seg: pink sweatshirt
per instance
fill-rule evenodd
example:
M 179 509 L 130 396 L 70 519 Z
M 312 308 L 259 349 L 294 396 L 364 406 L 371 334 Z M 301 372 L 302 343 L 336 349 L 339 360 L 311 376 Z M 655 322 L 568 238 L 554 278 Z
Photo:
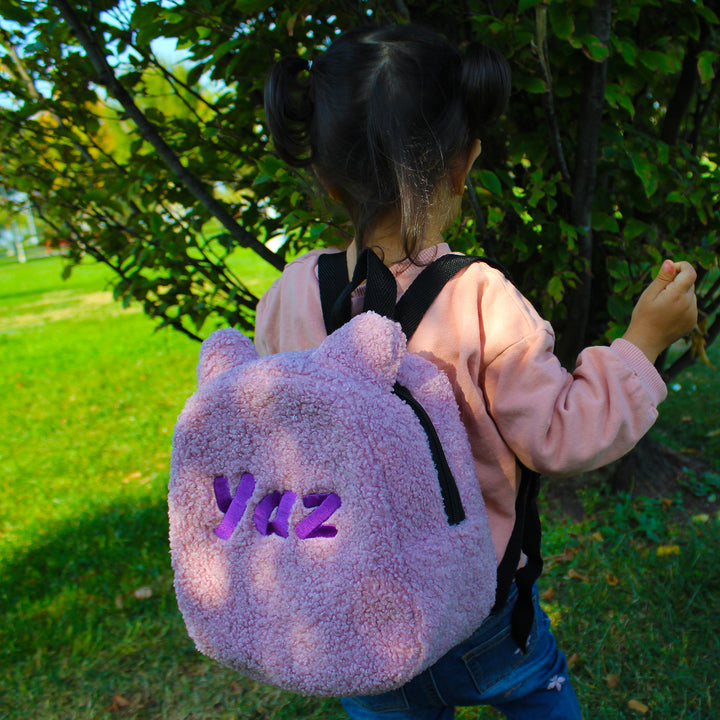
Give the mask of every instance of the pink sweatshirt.
M 519 481 L 518 458 L 527 466 L 546 475 L 574 474 L 600 467 L 626 454 L 651 427 L 657 416 L 657 405 L 666 397 L 666 388 L 655 368 L 638 348 L 621 338 L 608 347 L 589 347 L 580 354 L 574 373 L 567 373 L 553 353 L 554 335 L 549 323 L 543 321 L 522 294 L 498 271 L 480 262 L 463 269 L 448 283 L 427 312 L 408 345 L 408 350 L 428 358 L 445 371 L 452 383 L 473 450 L 478 478 L 485 500 L 498 563 L 503 556 L 514 524 L 515 499 Z M 289 264 L 257 305 L 256 348 L 261 355 L 317 347 L 326 336 L 320 301 L 317 271 L 318 255 L 329 250 L 314 250 Z M 408 261 L 390 267 L 396 278 L 399 298 L 423 268 Z M 424 250 L 416 260 L 421 265 L 451 251 L 445 242 Z M 353 297 L 353 313 L 361 311 L 363 287 Z

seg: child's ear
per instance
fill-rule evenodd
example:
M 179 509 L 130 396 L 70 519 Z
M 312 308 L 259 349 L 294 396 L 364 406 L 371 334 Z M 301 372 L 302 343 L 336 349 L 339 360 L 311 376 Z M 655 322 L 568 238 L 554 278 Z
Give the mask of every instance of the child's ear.
M 451 171 L 452 187 L 454 194 L 459 195 L 463 194 L 466 180 L 476 159 L 481 153 L 482 145 L 480 139 L 476 139 L 472 141 L 467 153 L 459 158 L 457 163 Z

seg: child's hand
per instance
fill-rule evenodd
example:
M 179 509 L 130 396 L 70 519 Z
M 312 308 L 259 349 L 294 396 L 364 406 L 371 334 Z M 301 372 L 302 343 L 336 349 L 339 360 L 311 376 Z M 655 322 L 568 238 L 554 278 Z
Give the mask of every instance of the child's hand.
M 696 273 L 693 267 L 687 262 L 676 263 L 670 260 L 665 260 L 657 276 L 640 297 L 633 311 L 630 324 L 623 337 L 635 345 L 654 363 L 660 353 L 674 342 L 690 332 L 697 325 L 697 304 L 694 285 L 696 278 Z

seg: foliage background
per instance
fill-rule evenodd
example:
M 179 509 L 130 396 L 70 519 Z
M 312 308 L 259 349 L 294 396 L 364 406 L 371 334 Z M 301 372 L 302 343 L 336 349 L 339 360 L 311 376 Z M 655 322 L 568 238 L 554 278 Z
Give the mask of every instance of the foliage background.
M 251 331 L 256 296 L 226 262 L 239 246 L 247 246 L 278 271 L 288 259 L 310 246 L 345 244 L 351 234 L 341 213 L 320 196 L 311 179 L 288 169 L 272 154 L 263 123 L 262 88 L 269 67 L 282 54 L 314 55 L 345 28 L 370 22 L 413 21 L 436 28 L 460 45 L 471 40 L 492 43 L 508 56 L 514 72 L 514 92 L 507 115 L 483 140 L 485 149 L 469 187 L 465 217 L 452 234 L 456 248 L 497 257 L 558 331 L 560 355 L 568 364 L 583 345 L 621 333 L 637 295 L 663 257 L 688 258 L 699 268 L 702 321 L 685 356 L 664 369 L 670 378 L 700 355 L 720 330 L 717 249 L 719 21 L 712 4 L 701 1 L 522 0 L 447 4 L 428 1 L 297 2 L 288 7 L 261 0 L 72 3 L 0 0 L 0 90 L 8 106 L 0 116 L 0 177 L 13 205 L 28 204 L 41 219 L 44 237 L 71 241 L 73 262 L 88 252 L 113 268 L 116 297 L 195 337 L 228 323 Z M 177 43 L 185 58 L 180 65 L 166 66 L 156 51 L 158 39 Z

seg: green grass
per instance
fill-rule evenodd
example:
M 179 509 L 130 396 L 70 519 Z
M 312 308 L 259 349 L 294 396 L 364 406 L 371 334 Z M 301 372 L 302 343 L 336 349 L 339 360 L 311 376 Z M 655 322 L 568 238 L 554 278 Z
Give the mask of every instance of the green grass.
M 304 699 L 249 681 L 198 655 L 185 633 L 173 596 L 167 542 L 166 493 L 171 432 L 176 416 L 193 387 L 198 345 L 171 330 L 154 332 L 154 323 L 135 310 L 124 311 L 110 300 L 103 268 L 94 265 L 80 266 L 64 284 L 59 258 L 36 258 L 23 266 L 0 260 L 0 350 L 2 354 L 3 402 L 0 417 L 0 614 L 0 718 L 49 720 L 119 718 L 291 720 L 297 718 L 336 720 L 345 717 L 338 702 Z M 632 699 L 648 706 L 647 718 L 717 718 L 719 713 L 720 598 L 720 526 L 715 515 L 695 518 L 661 499 L 633 499 L 585 494 L 588 519 L 578 523 L 559 517 L 545 517 L 545 551 L 549 563 L 541 587 L 563 649 L 574 658 L 573 678 L 587 717 L 597 720 L 641 717 L 627 706 Z M 717 385 L 713 370 L 699 367 L 685 374 L 670 397 L 657 436 L 708 453 L 720 468 L 718 440 L 711 433 L 720 426 Z M 467 709 L 457 712 L 461 720 L 496 718 L 491 710 Z M 259 290 L 271 280 L 271 273 L 257 280 Z

